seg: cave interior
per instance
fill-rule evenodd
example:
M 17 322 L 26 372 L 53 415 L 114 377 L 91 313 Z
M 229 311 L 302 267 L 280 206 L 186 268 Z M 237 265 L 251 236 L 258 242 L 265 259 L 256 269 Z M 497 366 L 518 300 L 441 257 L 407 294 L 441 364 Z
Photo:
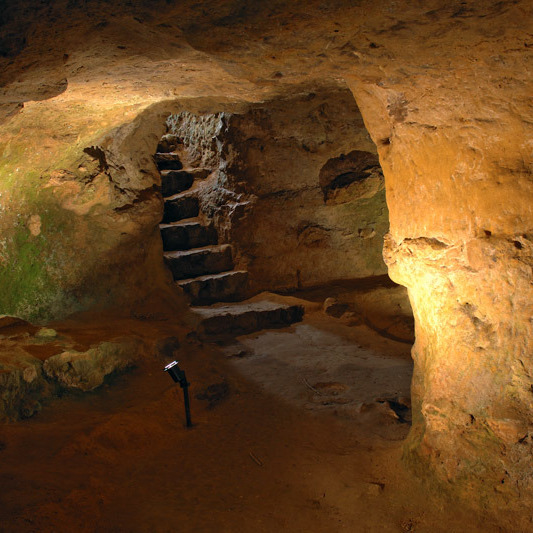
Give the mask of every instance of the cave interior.
M 0 25 L 0 532 L 170 531 L 317 532 L 533 532 L 533 120 L 533 7 L 527 0 L 386 2 L 247 0 L 5 1 Z M 186 373 L 178 379 L 163 370 L 175 360 Z M 185 395 L 189 394 L 193 427 L 185 425 Z

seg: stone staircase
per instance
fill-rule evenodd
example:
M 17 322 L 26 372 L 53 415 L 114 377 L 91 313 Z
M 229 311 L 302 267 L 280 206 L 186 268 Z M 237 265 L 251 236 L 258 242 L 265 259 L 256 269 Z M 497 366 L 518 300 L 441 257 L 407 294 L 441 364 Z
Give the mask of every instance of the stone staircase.
M 179 153 L 173 152 L 157 152 L 154 158 L 161 175 L 161 191 L 164 198 L 164 215 L 160 225 L 165 261 L 175 281 L 183 290 L 190 303 L 195 306 L 212 306 L 191 308 L 200 318 L 199 331 L 203 337 L 218 337 L 231 333 L 236 334 L 249 333 L 261 329 L 286 326 L 303 318 L 303 307 L 254 301 L 242 301 L 247 295 L 248 271 L 235 270 L 232 245 L 228 244 L 219 244 L 217 231 L 201 214 L 198 193 L 202 181 L 211 173 L 207 169 L 195 168 L 184 169 Z M 222 305 L 211 305 L 220 302 L 235 302 Z

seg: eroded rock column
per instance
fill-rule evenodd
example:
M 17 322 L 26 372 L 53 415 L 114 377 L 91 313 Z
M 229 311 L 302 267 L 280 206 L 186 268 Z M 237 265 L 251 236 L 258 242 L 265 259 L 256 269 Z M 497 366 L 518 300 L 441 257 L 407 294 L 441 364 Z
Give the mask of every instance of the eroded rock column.
M 526 504 L 516 496 L 533 495 L 533 380 L 533 275 L 533 190 L 532 161 L 531 128 L 511 106 L 482 110 L 473 103 L 469 111 L 467 101 L 454 115 L 452 93 L 439 92 L 439 101 L 451 100 L 447 108 L 412 91 L 399 92 L 370 85 L 354 84 L 353 89 L 369 130 L 378 147 L 385 176 L 391 228 L 385 243 L 384 255 L 391 277 L 408 288 L 416 323 L 416 341 L 413 351 L 415 367 L 412 387 L 414 424 L 405 447 L 405 460 L 420 473 L 431 473 L 453 490 L 478 502 L 511 501 L 514 508 Z

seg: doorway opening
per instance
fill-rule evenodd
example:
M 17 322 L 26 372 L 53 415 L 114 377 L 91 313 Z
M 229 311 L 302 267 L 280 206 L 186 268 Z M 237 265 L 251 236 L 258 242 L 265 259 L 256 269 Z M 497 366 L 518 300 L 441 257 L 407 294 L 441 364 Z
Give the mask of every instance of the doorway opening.
M 368 419 L 393 441 L 406 435 L 410 420 L 409 388 L 412 370 L 410 347 L 414 340 L 412 313 L 406 290 L 390 281 L 382 256 L 383 239 L 388 229 L 385 184 L 375 145 L 369 136 L 352 95 L 345 87 L 308 91 L 234 111 L 216 110 L 200 113 L 180 112 L 167 118 L 167 133 L 160 139 L 156 161 L 161 173 L 165 209 L 161 229 L 165 258 L 175 280 L 200 318 L 199 337 L 223 344 L 226 355 L 247 375 L 278 395 L 313 410 L 331 410 L 348 418 Z

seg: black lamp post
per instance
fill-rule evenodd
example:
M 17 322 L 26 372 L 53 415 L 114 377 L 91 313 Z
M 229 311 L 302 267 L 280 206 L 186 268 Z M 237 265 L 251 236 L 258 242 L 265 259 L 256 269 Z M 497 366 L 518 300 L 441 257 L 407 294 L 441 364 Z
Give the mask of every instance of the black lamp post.
M 186 418 L 186 427 L 192 427 L 189 398 L 188 388 L 190 384 L 187 381 L 185 372 L 179 368 L 178 361 L 173 361 L 164 368 L 164 371 L 170 375 L 174 382 L 177 382 L 183 390 L 184 398 L 184 402 Z

